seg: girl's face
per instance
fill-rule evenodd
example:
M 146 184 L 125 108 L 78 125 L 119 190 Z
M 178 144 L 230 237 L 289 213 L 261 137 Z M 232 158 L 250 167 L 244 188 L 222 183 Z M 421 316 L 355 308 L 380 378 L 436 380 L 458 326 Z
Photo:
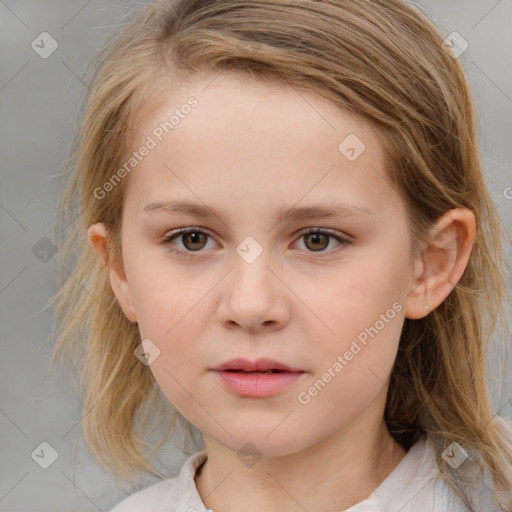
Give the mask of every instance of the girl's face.
M 375 131 L 358 117 L 348 114 L 312 92 L 240 79 L 238 75 L 227 73 L 203 78 L 172 93 L 138 128 L 134 159 L 125 167 L 128 181 L 122 220 L 123 270 L 111 269 L 111 284 L 127 317 L 138 324 L 153 374 L 170 402 L 204 434 L 234 451 L 251 442 L 259 453 L 270 455 L 289 454 L 312 446 L 340 431 L 381 424 L 390 372 L 394 363 L 413 279 L 411 244 L 404 204 L 384 171 L 384 152 Z M 253 362 L 264 357 L 301 371 L 270 376 L 213 371 L 222 363 L 240 358 Z M 222 376 L 229 375 L 239 383 L 230 387 Z M 190 234 L 178 234 L 177 230 L 187 228 Z

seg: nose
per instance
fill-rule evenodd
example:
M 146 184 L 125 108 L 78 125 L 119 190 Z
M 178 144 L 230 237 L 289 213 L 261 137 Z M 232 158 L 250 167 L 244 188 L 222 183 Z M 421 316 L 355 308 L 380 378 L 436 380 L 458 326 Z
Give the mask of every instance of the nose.
M 286 279 L 280 273 L 279 266 L 274 264 L 268 256 L 265 250 L 259 257 L 250 263 L 235 253 L 233 260 L 233 267 L 223 281 L 221 288 L 221 296 L 217 311 L 217 319 L 228 329 L 238 328 L 253 333 L 261 331 L 280 330 L 288 323 L 290 315 L 289 306 L 289 299 L 292 294 L 285 283 Z

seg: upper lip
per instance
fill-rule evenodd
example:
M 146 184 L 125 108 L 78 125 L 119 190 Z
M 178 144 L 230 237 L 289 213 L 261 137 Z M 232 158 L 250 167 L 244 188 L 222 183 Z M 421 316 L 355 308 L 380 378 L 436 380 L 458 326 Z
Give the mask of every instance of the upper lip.
M 265 358 L 261 358 L 255 361 L 251 361 L 241 358 L 229 360 L 212 369 L 215 371 L 232 370 L 255 371 L 281 370 L 286 371 L 301 372 L 304 370 L 297 369 L 271 359 Z

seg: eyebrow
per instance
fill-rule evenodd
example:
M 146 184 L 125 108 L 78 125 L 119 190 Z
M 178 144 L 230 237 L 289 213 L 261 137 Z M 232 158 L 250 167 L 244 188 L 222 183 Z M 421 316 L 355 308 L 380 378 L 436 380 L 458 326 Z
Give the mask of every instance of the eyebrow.
M 315 219 L 321 219 L 339 217 L 374 217 L 374 214 L 362 205 L 354 204 L 345 204 L 338 203 L 332 204 L 311 205 L 299 207 L 295 206 L 282 208 L 276 211 L 275 215 L 277 222 L 283 222 L 296 220 Z M 209 207 L 203 204 L 181 200 L 174 201 L 156 201 L 151 203 L 144 207 L 143 212 L 152 212 L 156 211 L 171 214 L 186 214 L 202 218 L 207 218 L 213 215 L 225 222 L 227 221 L 227 216 L 219 210 L 213 207 Z

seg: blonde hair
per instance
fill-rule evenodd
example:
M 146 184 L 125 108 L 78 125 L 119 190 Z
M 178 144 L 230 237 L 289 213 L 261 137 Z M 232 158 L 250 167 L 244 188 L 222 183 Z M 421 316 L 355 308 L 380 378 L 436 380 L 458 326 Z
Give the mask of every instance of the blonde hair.
M 154 2 L 112 33 L 94 60 L 90 84 L 66 169 L 67 180 L 57 206 L 54 240 L 58 244 L 59 290 L 49 305 L 55 307 L 54 332 L 56 339 L 52 365 L 65 354 L 71 354 L 80 373 L 80 388 L 84 395 L 82 427 L 86 444 L 99 463 L 119 477 L 132 481 L 135 470 L 156 473 L 143 449 L 147 422 L 163 401 L 151 371 L 134 356 L 134 349 L 141 343 L 138 327 L 125 317 L 110 287 L 107 266 L 102 266 L 87 241 L 86 229 L 95 222 L 104 222 L 108 229 L 109 263 L 121 262 L 120 228 L 126 177 L 101 201 L 94 194 L 125 161 L 138 121 L 159 102 L 165 90 L 205 72 L 233 71 L 266 81 L 308 88 L 374 125 L 386 149 L 388 174 L 406 204 L 416 256 L 431 224 L 449 209 L 463 207 L 475 212 L 478 228 L 474 247 L 464 274 L 449 296 L 430 315 L 418 320 L 406 319 L 388 390 L 385 419 L 391 435 L 407 450 L 424 435 L 433 441 L 440 473 L 473 511 L 469 496 L 475 483 L 464 468 L 488 468 L 497 489 L 512 489 L 512 436 L 501 418 L 493 413 L 486 387 L 486 348 L 498 321 L 505 327 L 503 303 L 506 297 L 501 241 L 502 226 L 483 179 L 477 146 L 474 103 L 461 66 L 441 45 L 443 37 L 423 14 L 399 0 L 172 0 Z M 440 453 L 456 441 L 471 455 L 456 471 L 445 462 Z M 174 426 L 168 426 L 160 446 Z M 79 218 L 79 225 L 68 224 Z

